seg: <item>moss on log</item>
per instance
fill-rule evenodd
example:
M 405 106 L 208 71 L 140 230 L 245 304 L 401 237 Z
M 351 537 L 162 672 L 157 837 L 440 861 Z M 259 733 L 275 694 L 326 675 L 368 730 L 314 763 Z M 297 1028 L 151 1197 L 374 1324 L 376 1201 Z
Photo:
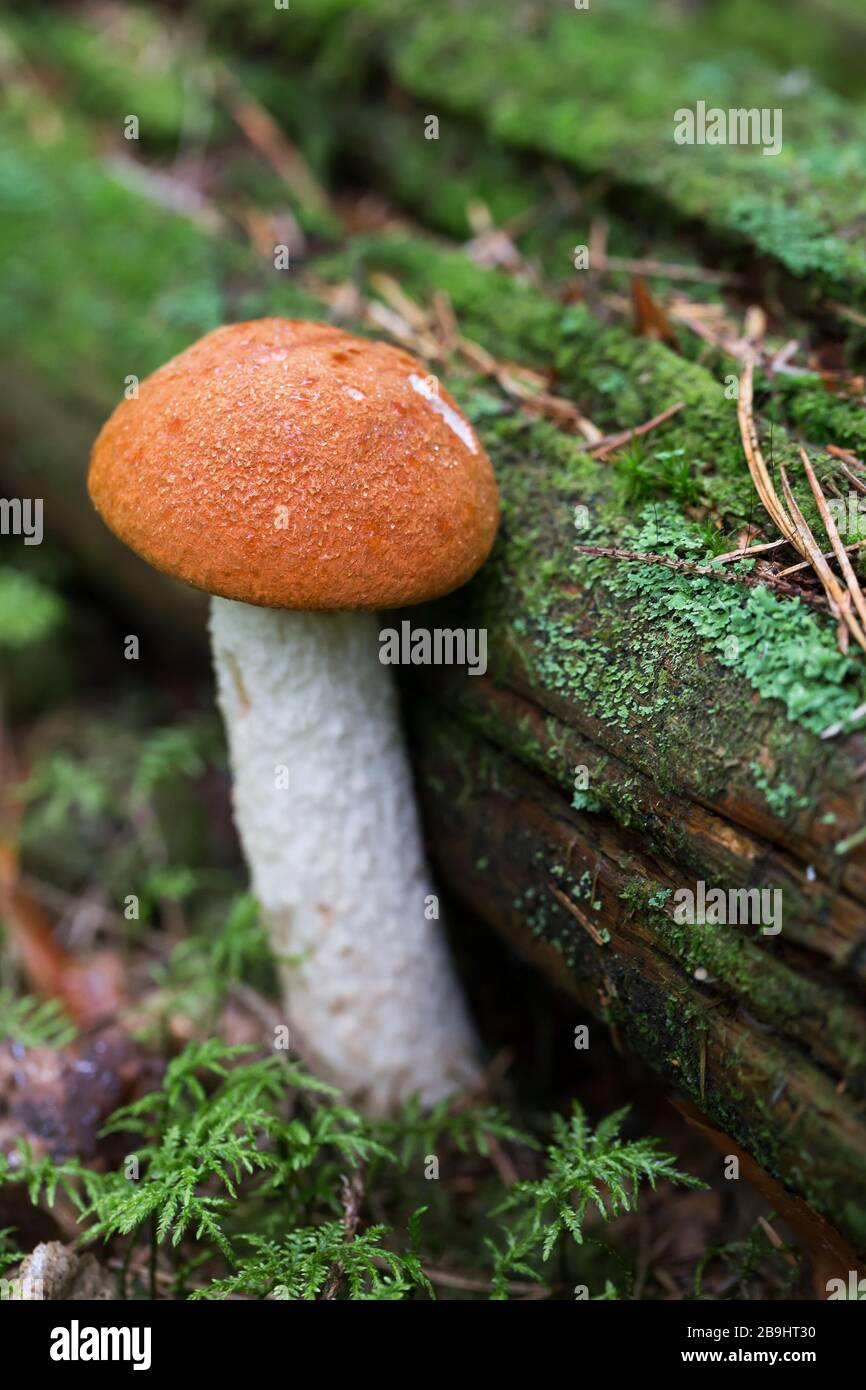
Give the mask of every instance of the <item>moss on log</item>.
M 866 182 L 859 153 L 866 131 L 863 112 L 817 82 L 785 84 L 785 73 L 743 48 L 736 30 L 708 19 L 688 22 L 674 9 L 665 14 L 658 6 L 626 0 L 581 11 L 548 2 L 504 14 L 498 0 L 469 0 L 458 7 L 420 7 L 412 0 L 364 0 L 350 9 L 341 3 L 325 7 L 318 23 L 294 30 L 283 15 L 258 15 L 247 24 L 229 0 L 211 0 L 216 32 L 263 35 L 291 57 L 316 44 L 335 87 L 360 84 L 359 72 L 381 63 L 405 90 L 427 102 L 435 115 L 472 118 L 489 134 L 514 147 L 560 158 L 583 174 L 609 177 L 623 186 L 647 190 L 686 220 L 697 219 L 726 240 L 748 245 L 804 284 L 815 299 L 828 294 L 862 305 L 866 302 L 862 216 L 866 206 Z M 708 109 L 783 109 L 783 148 L 768 158 L 755 144 L 679 145 L 674 142 L 674 113 L 702 101 Z M 644 63 L 648 46 L 654 50 L 653 66 Z
M 673 1089 L 685 1095 L 772 1174 L 828 1217 L 861 1252 L 866 1248 L 866 1129 L 861 1101 L 823 1060 L 811 1059 L 796 1036 L 753 1016 L 725 971 L 713 963 L 717 947 L 692 939 L 681 950 L 658 898 L 658 867 L 647 859 L 639 840 L 623 836 L 607 821 L 580 814 L 546 784 L 439 712 L 418 721 L 420 779 L 438 870 L 476 911 L 614 1032 L 615 1039 L 644 1058 Z M 734 928 L 719 928 L 732 936 L 725 948 L 742 967 L 750 943 L 736 937 Z M 811 1029 L 820 1032 L 824 1021 L 820 1014 L 812 1019 Z

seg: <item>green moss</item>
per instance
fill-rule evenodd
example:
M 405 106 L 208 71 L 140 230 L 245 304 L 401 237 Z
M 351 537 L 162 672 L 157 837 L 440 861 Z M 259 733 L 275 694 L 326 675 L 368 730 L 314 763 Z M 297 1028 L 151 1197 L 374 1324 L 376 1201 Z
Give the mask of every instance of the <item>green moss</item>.
M 700 217 L 725 237 L 750 239 L 759 250 L 769 253 L 793 276 L 810 275 L 816 288 L 849 289 L 861 301 L 866 290 L 862 245 L 849 229 L 866 208 L 866 188 L 859 151 L 864 135 L 863 116 L 815 83 L 795 100 L 787 98 L 777 76 L 746 52 L 709 54 L 701 29 L 630 12 L 625 24 L 616 4 L 587 12 L 550 11 L 516 41 L 513 26 L 505 26 L 495 0 L 473 0 L 458 12 L 418 11 L 392 0 L 382 8 L 403 14 L 390 42 L 394 68 L 403 84 L 416 95 L 435 98 L 442 107 L 479 120 L 492 134 L 521 147 L 547 151 L 586 172 L 614 172 L 621 180 L 645 186 L 689 217 Z M 673 112 L 701 100 L 709 107 L 783 107 L 783 149 L 770 159 L 754 146 L 677 146 L 673 139 Z M 653 46 L 654 64 L 644 62 L 647 43 Z
M 53 634 L 65 615 L 65 605 L 59 594 L 33 576 L 21 570 L 5 567 L 0 570 L 0 647 L 16 649 L 40 641 Z
M 866 1037 L 856 1012 L 846 1002 L 843 995 L 792 969 L 749 936 L 742 925 L 675 922 L 665 909 L 670 890 L 654 888 L 640 880 L 628 884 L 619 894 L 637 916 L 651 927 L 654 942 L 692 977 L 697 970 L 703 972 L 711 987 L 722 994 L 728 993 L 756 1015 L 797 1036 L 804 1032 L 819 1049 L 822 1036 L 829 1043 L 832 1056 L 844 1058 L 854 1079 L 866 1058 Z
M 779 819 L 784 820 L 791 809 L 808 807 L 811 803 L 807 797 L 798 795 L 796 789 L 784 780 L 772 786 L 760 764 L 753 762 L 750 766 L 755 778 L 755 784 L 763 793 L 767 803 Z
M 557 393 L 570 399 L 605 432 L 637 426 L 681 400 L 685 407 L 650 437 L 618 455 L 611 466 L 623 478 L 623 511 L 635 511 L 634 467 L 638 467 L 654 495 L 667 495 L 686 505 L 698 500 L 722 516 L 728 532 L 763 515 L 744 463 L 735 402 L 725 397 L 725 379 L 731 364 L 720 365 L 718 375 L 661 344 L 617 327 L 602 327 L 584 305 L 563 306 L 500 272 L 481 270 L 465 256 L 419 238 L 399 234 L 356 239 L 347 253 L 320 262 L 326 274 L 335 279 L 358 278 L 383 270 L 398 278 L 408 293 L 426 304 L 437 290 L 448 295 L 459 318 L 462 332 L 502 358 L 554 371 Z M 866 444 L 864 416 L 853 403 L 843 404 L 816 385 L 800 408 L 802 418 L 810 411 L 821 438 Z M 812 495 L 802 476 L 796 441 L 777 428 L 763 431 L 766 453 L 787 467 L 797 499 L 810 522 L 819 525 Z M 499 420 L 499 430 L 508 432 L 508 421 L 487 391 L 482 399 L 463 398 L 467 409 L 477 419 L 479 405 L 486 419 Z M 558 478 L 556 455 L 550 467 L 552 483 L 574 487 L 574 467 L 564 463 Z M 815 462 L 820 477 L 838 473 L 837 465 L 819 453 Z M 777 398 L 763 396 L 774 407 Z
M 270 312 L 306 317 L 323 317 L 323 306 L 250 257 L 247 249 L 222 237 L 207 237 L 191 220 L 169 215 L 115 179 L 90 157 L 85 140 L 73 127 L 35 143 L 26 132 L 25 121 L 39 118 L 38 97 L 19 93 L 0 124 L 0 348 L 39 374 L 44 387 L 61 400 L 76 399 L 102 412 L 120 398 L 126 374 L 144 376 L 202 334 L 229 320 Z
M 691 631 L 702 638 L 721 664 L 738 670 L 763 698 L 781 700 L 790 719 L 819 734 L 831 723 L 849 716 L 860 700 L 859 663 L 838 651 L 833 625 L 820 619 L 798 600 L 778 599 L 766 588 L 742 588 L 705 578 L 682 575 L 660 566 L 601 560 L 581 561 L 591 579 L 619 598 L 630 601 L 631 620 L 657 622 L 661 642 L 674 642 Z M 626 548 L 706 561 L 693 527 L 666 506 L 644 509 L 640 527 L 624 527 L 616 543 Z M 772 793 L 778 800 L 796 802 L 796 790 L 781 783 Z M 649 687 L 653 660 L 649 656 L 643 666 L 643 691 Z M 764 777 L 761 790 L 771 790 Z M 601 543 L 612 543 L 607 533 Z M 748 571 L 748 561 L 737 568 Z
M 36 9 L 22 22 L 10 23 L 7 33 L 31 62 L 38 62 L 41 69 L 62 69 L 66 100 L 84 112 L 110 122 L 119 138 L 129 114 L 138 117 L 140 138 L 145 145 L 175 144 L 180 135 L 206 137 L 223 118 L 208 96 L 208 86 L 201 68 L 194 74 L 194 47 L 181 26 L 166 25 L 164 17 L 134 5 L 103 15 L 97 25 L 63 13 L 42 14 Z

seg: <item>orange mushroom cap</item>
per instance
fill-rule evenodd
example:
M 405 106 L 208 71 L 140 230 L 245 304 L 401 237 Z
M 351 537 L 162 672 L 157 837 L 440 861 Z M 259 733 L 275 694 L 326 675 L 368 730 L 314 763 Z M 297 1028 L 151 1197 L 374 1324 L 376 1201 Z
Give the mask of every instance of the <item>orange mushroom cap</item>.
M 450 395 L 430 378 L 426 368 L 408 352 L 321 323 L 271 318 L 224 326 L 201 339 L 141 382 L 137 398 L 124 400 L 107 421 L 93 447 L 88 483 L 92 500 L 112 531 L 156 568 L 210 593 L 258 605 L 309 610 L 385 608 L 420 602 L 451 591 L 473 576 L 490 551 L 498 524 L 498 495 L 489 459 Z

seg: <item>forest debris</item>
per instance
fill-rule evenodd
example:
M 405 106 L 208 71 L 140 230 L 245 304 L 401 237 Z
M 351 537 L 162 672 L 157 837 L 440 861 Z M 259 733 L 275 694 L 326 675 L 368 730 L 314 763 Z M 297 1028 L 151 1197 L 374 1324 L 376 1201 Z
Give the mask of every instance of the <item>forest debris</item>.
M 341 287 L 342 303 L 350 304 L 349 311 L 363 317 L 429 361 L 444 361 L 455 349 L 478 372 L 495 380 L 506 395 L 520 402 L 524 409 L 544 415 L 564 427 L 573 427 L 591 446 L 603 441 L 602 431 L 570 400 L 554 395 L 547 388 L 548 377 L 528 366 L 499 360 L 484 347 L 461 334 L 451 306 L 439 297 L 430 314 L 409 297 L 393 277 L 382 274 L 371 276 L 371 284 L 383 299 L 366 299 L 349 286 Z M 335 290 L 309 278 L 308 282 L 313 290 L 334 307 L 338 304 Z
M 540 214 L 540 208 L 534 207 L 525 209 L 499 228 L 495 225 L 487 205 L 478 200 L 473 200 L 467 205 L 466 214 L 473 236 L 463 247 L 464 252 L 474 263 L 484 268 L 502 268 L 522 279 L 537 283 L 539 277 L 522 255 L 514 240 L 536 222 Z
M 826 307 L 845 318 L 861 327 L 866 327 L 866 315 L 856 310 L 849 306 L 834 300 L 825 300 Z
M 672 294 L 665 302 L 666 313 L 674 323 L 680 323 L 705 342 L 741 364 L 760 359 L 764 370 L 769 375 L 802 375 L 805 367 L 793 365 L 791 360 L 802 346 L 798 339 L 790 339 L 777 349 L 771 351 L 763 342 L 766 330 L 766 316 L 764 316 L 763 329 L 759 334 L 754 331 L 759 325 L 754 319 L 746 325 L 742 333 L 727 314 L 724 305 L 695 302 L 683 295 Z M 750 313 L 758 306 L 752 306 Z
M 807 561 L 801 561 L 778 572 L 778 577 L 781 578 L 800 572 L 804 569 L 810 568 L 811 562 Z M 846 547 L 845 550 L 850 553 L 854 552 L 866 545 L 866 540 L 860 540 Z M 830 559 L 834 557 L 835 552 L 831 550 L 828 552 L 823 552 L 825 559 Z
M 862 494 L 866 494 L 866 484 L 861 477 L 857 476 L 845 462 L 840 463 L 841 470 L 858 492 Z
M 714 563 L 722 564 L 757 555 L 761 553 L 780 548 L 790 543 L 783 537 L 770 542 L 762 543 L 745 548 L 740 548 L 714 557 Z
M 742 283 L 742 277 L 734 272 L 714 270 L 699 266 L 668 262 L 644 258 L 627 258 L 602 254 L 590 257 L 592 268 L 599 271 L 625 271 L 635 277 L 657 277 L 673 281 L 682 280 L 703 282 L 708 284 L 727 285 Z
M 699 1130 L 724 1157 L 736 1156 L 743 1176 L 768 1202 L 789 1227 L 811 1260 L 813 1289 L 818 1297 L 826 1300 L 830 1278 L 842 1278 L 847 1288 L 850 1271 L 856 1271 L 859 1277 L 863 1272 L 860 1261 L 848 1242 L 821 1215 L 792 1193 L 757 1164 L 755 1160 L 730 1137 L 712 1126 L 696 1108 L 683 1098 L 675 1098 L 673 1103 L 690 1125 Z
M 290 264 L 306 254 L 306 239 L 297 220 L 289 208 L 284 208 L 279 211 L 259 208 L 250 203 L 238 203 L 234 209 L 236 217 L 242 226 L 253 249 L 265 261 L 273 263 L 275 246 L 287 246 Z
M 836 736 L 846 728 L 866 716 L 866 704 L 861 704 L 841 721 L 839 721 L 825 728 L 820 735 L 821 739 L 825 740 Z
M 570 897 L 552 883 L 548 883 L 548 889 L 563 908 L 573 915 L 578 922 L 592 939 L 596 945 L 602 947 L 607 944 L 603 936 L 584 913 L 578 907 Z
M 848 557 L 846 547 L 843 546 L 836 524 L 827 504 L 825 497 L 806 451 L 800 446 L 800 456 L 823 523 L 855 607 L 862 622 L 866 625 L 866 603 L 858 581 Z
M 826 451 L 834 457 L 841 460 L 854 467 L 862 468 L 863 465 L 861 461 L 852 451 L 841 448 L 832 444 L 827 444 L 825 447 Z
M 631 282 L 631 292 L 635 331 L 639 335 L 664 342 L 675 349 L 679 346 L 676 332 L 665 311 L 652 295 L 645 282 L 636 275 Z
M 542 374 L 521 365 L 499 361 L 482 346 L 460 335 L 457 346 L 464 358 L 479 371 L 494 378 L 505 393 L 518 401 L 526 408 L 546 416 L 563 425 L 571 425 L 592 445 L 598 444 L 603 438 L 602 432 L 586 417 L 572 401 L 554 395 L 544 389 L 547 380 Z
M 843 856 L 849 853 L 853 849 L 858 847 L 866 841 L 866 826 L 864 826 L 855 833 L 835 845 L 834 850 L 835 854 L 839 856 Z
M 800 348 L 800 343 L 798 339 L 789 339 L 782 347 L 777 350 L 770 360 L 767 370 L 771 374 L 779 374 L 787 371 L 792 358 Z
M 797 1265 L 796 1257 L 787 1249 L 784 1242 L 764 1216 L 758 1216 L 758 1222 L 767 1239 L 776 1251 L 781 1253 L 788 1264 L 796 1269 Z
M 24 889 L 20 877 L 16 854 L 9 843 L 0 843 L 0 910 L 7 924 L 31 987 L 42 997 L 59 999 L 77 1024 L 86 1027 L 116 1014 L 122 997 L 122 967 L 119 955 L 115 951 L 104 950 L 77 957 L 66 951 L 56 940 L 47 915 L 40 904 Z
M 667 421 L 685 407 L 685 401 L 678 401 L 651 419 L 638 426 L 618 432 L 601 439 L 596 446 L 589 451 L 592 456 L 604 462 L 610 453 L 635 438 L 641 437 Z
M 593 218 L 590 229 L 589 254 L 589 267 L 592 272 L 603 269 L 607 260 L 607 246 L 609 230 L 609 223 L 606 218 L 597 216 Z
M 60 1049 L 46 1046 L 26 1047 L 13 1039 L 0 1047 L 0 1141 L 4 1150 L 13 1154 L 17 1139 L 24 1139 L 38 1152 L 57 1158 L 70 1155 L 89 1160 L 98 1152 L 100 1128 L 115 1109 L 149 1088 L 156 1079 L 156 1062 L 125 1031 L 112 1026 Z
M 767 316 L 765 310 L 760 305 L 750 305 L 746 311 L 744 322 L 744 335 L 747 343 L 753 352 L 758 349 L 766 336 L 767 328 Z
M 370 322 L 382 329 L 399 342 L 412 349 L 427 360 L 437 360 L 440 355 L 439 347 L 431 335 L 418 333 L 406 319 L 401 316 L 399 312 L 378 300 L 366 301 L 365 315 Z
M 854 472 L 852 466 L 861 467 L 860 460 L 854 457 L 844 449 L 836 449 L 828 442 L 827 453 L 831 453 L 836 459 L 840 459 L 840 468 L 845 475 L 858 492 L 866 492 L 866 482 Z
M 813 606 L 823 606 L 824 600 L 815 594 L 810 594 L 772 574 L 760 576 L 734 573 L 719 568 L 718 563 L 704 564 L 658 553 L 635 551 L 624 548 L 582 544 L 574 547 L 577 552 L 593 557 L 613 558 L 641 563 L 662 565 L 676 572 L 703 577 L 712 577 L 723 582 L 743 584 L 747 587 L 760 588 L 773 587 L 789 597 L 793 597 Z
M 591 444 L 597 444 L 602 438 L 602 432 L 586 417 L 572 401 L 552 394 L 546 390 L 535 389 L 524 381 L 506 364 L 496 371 L 495 378 L 506 394 L 520 401 L 524 408 L 543 415 L 563 425 L 572 425 Z
M 231 115 L 251 145 L 264 157 L 290 190 L 300 201 L 316 211 L 333 215 L 333 209 L 327 193 L 315 178 L 305 159 L 288 138 L 283 129 L 263 106 L 257 101 L 228 67 L 218 62 L 215 66 L 216 85 Z
M 438 1286 L 466 1291 L 490 1293 L 492 1289 L 490 1277 L 478 1276 L 471 1276 L 436 1268 L 425 1264 L 424 1273 L 431 1283 Z M 551 1296 L 552 1290 L 542 1285 L 525 1281 L 509 1280 L 504 1284 L 509 1293 L 524 1294 L 535 1300 L 541 1300 Z
M 667 305 L 667 311 L 671 320 L 682 324 L 711 346 L 720 350 L 736 360 L 744 363 L 747 359 L 747 349 L 733 323 L 726 317 L 723 306 L 698 304 L 682 296 L 675 296 Z
M 112 1301 L 120 1298 L 116 1278 L 101 1267 L 93 1253 L 80 1253 L 58 1241 L 39 1243 L 23 1261 L 13 1276 L 12 1301 Z
M 793 494 L 784 466 L 780 465 L 780 476 L 786 501 L 792 518 L 805 548 L 806 554 L 821 582 L 827 596 L 831 613 L 839 618 L 864 651 L 866 651 L 866 633 L 853 615 L 851 594 L 840 583 L 830 568 L 807 523 Z M 840 643 L 843 652 L 846 648 Z
M 406 322 L 416 333 L 423 334 L 429 330 L 430 316 L 407 294 L 393 277 L 381 272 L 370 275 L 370 285 Z
M 866 634 L 853 615 L 850 596 L 830 569 L 793 496 L 784 467 L 780 465 L 780 475 L 788 511 L 783 505 L 775 490 L 759 445 L 753 412 L 753 361 L 751 357 L 745 364 L 739 385 L 738 414 L 741 436 L 748 467 L 761 502 L 780 532 L 806 561 L 810 561 L 824 588 L 833 616 L 839 617 L 860 646 L 866 651 Z
M 118 181 L 144 199 L 179 216 L 187 217 L 209 235 L 219 235 L 228 233 L 229 225 L 223 213 L 188 181 L 161 170 L 157 170 L 123 154 L 113 154 L 106 159 L 107 166 Z
M 341 1204 L 343 1208 L 343 1226 L 346 1242 L 351 1242 L 358 1229 L 364 1194 L 364 1183 L 360 1172 L 356 1170 L 350 1177 L 341 1175 Z M 338 1261 L 331 1268 L 322 1296 L 323 1300 L 328 1301 L 335 1299 L 345 1272 L 343 1264 Z
M 844 350 L 838 342 L 826 342 L 818 345 L 808 356 L 808 369 L 818 375 L 825 389 L 832 393 L 849 399 L 862 397 L 866 389 L 866 380 L 862 373 L 850 368 L 847 364 Z
M 450 298 L 443 290 L 435 290 L 433 297 L 433 309 L 438 330 L 446 356 L 450 357 L 456 350 L 459 337 L 459 329 L 457 319 Z

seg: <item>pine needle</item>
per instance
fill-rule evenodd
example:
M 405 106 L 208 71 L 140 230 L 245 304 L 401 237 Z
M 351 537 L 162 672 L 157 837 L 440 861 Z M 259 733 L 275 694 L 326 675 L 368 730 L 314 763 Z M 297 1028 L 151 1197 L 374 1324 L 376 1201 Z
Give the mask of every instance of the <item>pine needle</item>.
M 719 568 L 718 563 L 704 564 L 658 553 L 635 551 L 622 548 L 590 545 L 576 545 L 575 550 L 590 557 L 613 558 L 640 563 L 661 565 L 676 572 L 701 577 L 709 577 L 728 583 L 736 583 L 754 588 L 775 588 L 786 596 L 794 598 L 812 606 L 823 606 L 824 600 L 782 580 L 777 576 L 760 576 L 735 573 Z
M 801 459 L 823 523 L 832 547 L 838 561 L 850 595 L 862 623 L 866 624 L 866 603 L 861 588 L 842 542 L 834 519 L 827 504 L 826 499 L 806 451 L 801 446 L 800 451 Z
M 853 614 L 850 595 L 831 570 L 794 497 L 784 467 L 779 466 L 787 510 L 777 494 L 759 446 L 753 411 L 753 363 L 750 359 L 745 365 L 739 382 L 738 419 L 747 464 L 761 502 L 781 533 L 813 568 L 824 588 L 832 614 L 840 620 L 862 648 L 866 652 L 866 634 Z

